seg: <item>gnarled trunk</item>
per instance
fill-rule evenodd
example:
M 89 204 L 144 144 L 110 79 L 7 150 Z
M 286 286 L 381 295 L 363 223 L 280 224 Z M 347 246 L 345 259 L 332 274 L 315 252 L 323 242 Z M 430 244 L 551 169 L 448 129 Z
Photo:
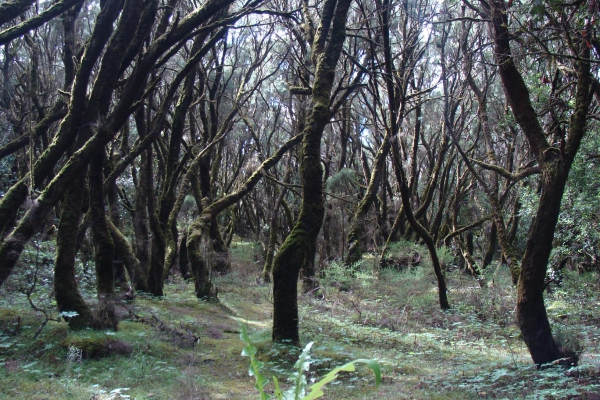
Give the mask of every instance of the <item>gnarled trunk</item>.
M 56 252 L 54 278 L 54 292 L 58 310 L 62 312 L 75 312 L 79 315 L 67 319 L 70 329 L 82 329 L 88 326 L 91 312 L 78 290 L 78 286 L 75 277 L 75 263 L 77 251 L 76 247 L 78 228 L 81 217 L 82 203 L 85 181 L 83 177 L 79 177 L 71 186 L 66 195 L 62 204 L 56 244 Z
M 517 291 L 517 321 L 534 363 L 538 365 L 551 362 L 561 357 L 563 353 L 553 338 L 544 303 L 543 293 L 546 270 L 565 186 L 571 166 L 585 133 L 588 110 L 592 97 L 589 56 L 590 50 L 586 43 L 586 38 L 580 38 L 573 46 L 579 54 L 574 62 L 577 75 L 575 105 L 569 123 L 568 138 L 564 139 L 561 148 L 551 146 L 548 142 L 537 115 L 532 105 L 529 91 L 512 58 L 506 3 L 502 0 L 492 0 L 489 5 L 498 69 L 508 102 L 518 123 L 526 136 L 530 148 L 537 161 L 541 171 L 541 183 L 542 191 L 537 212 L 530 227 L 525 254 L 522 261 Z
M 292 231 L 283 244 L 274 260 L 273 269 L 273 283 L 274 312 L 272 340 L 276 342 L 291 341 L 294 345 L 299 343 L 298 311 L 297 300 L 297 285 L 299 272 L 309 256 L 314 254 L 315 243 L 323 222 L 324 208 L 321 155 L 321 141 L 324 129 L 330 119 L 330 97 L 335 75 L 335 70 L 345 39 L 346 19 L 351 0 L 327 0 L 323 6 L 321 22 L 313 43 L 313 58 L 316 62 L 315 79 L 312 89 L 311 108 L 303 134 L 301 161 L 302 192 L 303 196 L 299 217 Z
M 92 224 L 92 229 L 95 251 L 95 260 L 97 284 L 98 295 L 100 298 L 105 297 L 112 297 L 114 294 L 114 244 L 108 226 L 104 201 L 103 180 L 103 168 L 104 154 L 102 153 L 96 157 L 90 166 L 89 180 L 90 190 L 90 209 Z
M 188 255 L 196 282 L 196 296 L 200 298 L 216 298 L 217 292 L 212 285 L 211 276 L 214 264 L 223 261 L 216 258 L 222 255 L 215 251 L 211 234 L 212 224 L 216 222 L 217 216 L 226 209 L 237 203 L 253 189 L 263 176 L 263 171 L 272 167 L 280 160 L 285 153 L 300 141 L 302 135 L 298 135 L 287 141 L 271 158 L 264 161 L 260 166 L 245 182 L 239 190 L 224 197 L 209 205 L 208 198 L 204 198 L 205 204 L 202 204 L 202 212 L 189 228 L 188 232 L 187 247 Z

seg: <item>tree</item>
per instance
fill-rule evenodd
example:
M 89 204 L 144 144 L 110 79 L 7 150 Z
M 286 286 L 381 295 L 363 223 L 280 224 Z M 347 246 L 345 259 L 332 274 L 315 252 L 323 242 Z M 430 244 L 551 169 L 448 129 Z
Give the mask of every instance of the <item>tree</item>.
M 94 159 L 98 163 L 93 178 L 95 190 L 91 196 L 97 201 L 93 227 L 102 230 L 102 236 L 97 236 L 100 242 L 110 246 L 110 236 L 105 225 L 102 169 L 104 147 L 128 120 L 137 103 L 144 95 L 143 89 L 150 72 L 156 65 L 160 57 L 176 46 L 194 30 L 207 23 L 222 10 L 227 8 L 231 2 L 214 0 L 204 4 L 173 25 L 173 29 L 166 34 L 166 27 L 146 49 L 142 48 L 153 26 L 158 2 L 149 0 L 146 5 L 135 1 L 124 2 L 110 1 L 103 3 L 92 33 L 84 49 L 73 80 L 67 114 L 62 121 L 52 143 L 43 153 L 32 167 L 30 179 L 23 178 L 9 189 L 0 204 L 3 225 L 2 230 L 8 233 L 1 244 L 0 284 L 6 280 L 12 271 L 26 243 L 41 225 L 40 221 L 62 199 L 63 195 Z M 44 186 L 46 180 L 59 160 L 76 137 L 77 148 L 51 182 Z M 185 74 L 181 74 L 159 108 L 158 118 L 164 118 L 178 86 Z M 32 197 L 28 209 L 11 232 L 11 224 L 28 195 Z M 126 72 L 127 75 L 115 104 L 111 104 L 118 78 Z M 98 73 L 102 79 L 96 79 L 90 87 L 91 74 L 98 59 L 101 59 Z M 101 269 L 112 276 L 112 259 L 108 256 L 106 266 Z M 112 26 L 121 11 L 120 20 L 113 35 Z M 102 290 L 110 294 L 112 281 Z M 128 68 L 137 55 L 137 62 L 128 72 Z M 222 23 L 213 24 L 208 30 L 217 29 Z M 232 20 L 245 15 L 243 9 Z M 40 194 L 34 193 L 34 189 L 42 189 Z M 161 21 L 168 24 L 168 17 Z
M 288 340 L 295 344 L 299 343 L 297 296 L 297 284 L 299 272 L 305 263 L 313 263 L 317 237 L 321 228 L 324 214 L 324 207 L 321 156 L 321 141 L 323 132 L 331 117 L 330 103 L 335 74 L 335 69 L 344 44 L 347 17 L 351 0 L 327 0 L 323 6 L 323 13 L 312 44 L 312 61 L 315 65 L 314 81 L 310 89 L 311 97 L 310 109 L 302 135 L 301 169 L 302 183 L 302 201 L 299 216 L 292 230 L 278 252 L 273 263 L 274 305 L 273 340 L 277 342 Z M 311 18 L 308 14 L 304 18 Z
M 544 303 L 543 292 L 547 265 L 552 247 L 554 232 L 560 211 L 561 201 L 570 170 L 585 133 L 589 106 L 595 90 L 590 71 L 590 53 L 589 38 L 591 28 L 589 20 L 576 20 L 573 12 L 570 17 L 563 11 L 557 11 L 562 23 L 558 23 L 554 15 L 548 14 L 551 23 L 555 23 L 568 39 L 570 55 L 569 60 L 573 63 L 574 104 L 567 128 L 568 136 L 563 131 L 559 143 L 551 144 L 532 105 L 530 92 L 517 66 L 511 48 L 507 4 L 502 0 L 495 0 L 483 5 L 491 20 L 490 24 L 494 41 L 498 70 L 507 99 L 515 118 L 527 140 L 532 154 L 538 163 L 541 174 L 541 195 L 537 211 L 530 228 L 518 282 L 517 321 L 534 362 L 539 365 L 551 362 L 565 356 L 553 338 Z M 555 130 L 561 131 L 563 127 L 555 126 Z M 583 26 L 572 25 L 583 22 Z

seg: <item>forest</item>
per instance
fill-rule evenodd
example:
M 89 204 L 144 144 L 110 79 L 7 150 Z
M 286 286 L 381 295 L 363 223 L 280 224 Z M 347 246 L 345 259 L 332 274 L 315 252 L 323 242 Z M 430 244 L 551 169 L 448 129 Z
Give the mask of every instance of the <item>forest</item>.
M 549 398 L 596 399 L 600 390 L 600 162 L 600 1 L 590 0 L 6 0 L 0 2 L 0 362 L 0 393 L 31 399 L 64 398 L 122 399 L 317 398 L 326 380 L 325 398 Z M 325 374 L 343 365 L 343 374 Z

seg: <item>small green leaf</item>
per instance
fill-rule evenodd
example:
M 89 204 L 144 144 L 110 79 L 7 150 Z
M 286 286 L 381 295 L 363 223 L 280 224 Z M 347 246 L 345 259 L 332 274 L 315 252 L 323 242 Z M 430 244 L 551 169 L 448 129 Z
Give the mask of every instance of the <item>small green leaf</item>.
M 381 381 L 381 371 L 378 362 L 375 360 L 358 359 L 334 369 L 327 374 L 319 381 L 310 387 L 310 392 L 307 396 L 302 398 L 302 400 L 310 400 L 318 398 L 324 395 L 322 389 L 327 384 L 335 380 L 340 372 L 355 372 L 355 363 L 362 363 L 367 365 L 375 373 L 376 387 L 378 387 Z

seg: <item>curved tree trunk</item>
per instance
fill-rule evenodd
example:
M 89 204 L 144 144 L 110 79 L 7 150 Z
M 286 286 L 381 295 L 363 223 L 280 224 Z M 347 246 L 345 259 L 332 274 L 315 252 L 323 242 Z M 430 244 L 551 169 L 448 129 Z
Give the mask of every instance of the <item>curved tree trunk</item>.
M 213 298 L 217 297 L 217 291 L 213 286 L 211 279 L 213 265 L 219 254 L 215 252 L 211 238 L 211 226 L 221 212 L 237 203 L 254 188 L 263 176 L 263 171 L 272 167 L 280 160 L 287 151 L 301 141 L 303 135 L 298 135 L 287 141 L 271 158 L 264 161 L 260 166 L 246 181 L 239 190 L 224 197 L 211 204 L 203 204 L 201 214 L 193 223 L 188 231 L 187 246 L 188 255 L 195 280 L 196 296 L 200 298 Z M 208 198 L 204 200 L 208 203 Z
M 560 149 L 549 144 L 535 111 L 532 106 L 529 90 L 515 64 L 511 53 L 506 4 L 503 0 L 494 0 L 489 3 L 498 69 L 508 102 L 518 123 L 526 136 L 530 148 L 540 167 L 542 191 L 537 212 L 529 230 L 526 249 L 522 262 L 517 291 L 517 321 L 534 363 L 539 365 L 551 362 L 561 357 L 563 353 L 553 338 L 544 303 L 544 280 L 563 194 L 570 169 L 585 132 L 588 110 L 592 97 L 589 56 L 590 50 L 583 39 L 579 39 L 574 45 L 578 53 L 574 62 L 577 75 L 575 105 L 569 123 L 569 134 Z
M 344 261 L 347 266 L 351 266 L 362 260 L 362 247 L 361 242 L 364 230 L 365 222 L 368 213 L 372 205 L 376 198 L 384 172 L 386 159 L 390 149 L 391 145 L 389 134 L 391 131 L 387 130 L 386 134 L 383 139 L 382 143 L 376 154 L 367 189 L 355 212 L 347 238 L 347 244 L 348 252 Z
M 133 283 L 136 282 L 136 275 L 143 274 L 139 261 L 135 256 L 134 251 L 129 242 L 118 228 L 109 220 L 107 220 L 108 226 L 115 248 L 115 253 L 118 259 L 120 259 L 127 271 L 132 286 L 128 288 L 127 292 L 131 293 L 133 296 Z M 126 284 L 128 282 L 122 282 Z
M 95 251 L 95 260 L 97 283 L 98 296 L 101 298 L 105 297 L 109 298 L 115 295 L 114 286 L 114 244 L 108 226 L 105 209 L 103 185 L 103 168 L 104 154 L 99 154 L 95 159 L 90 166 L 89 180 L 90 188 L 90 209 L 92 224 L 92 229 Z
M 400 160 L 400 153 L 396 142 L 392 144 L 392 152 L 395 172 L 400 186 L 400 190 L 404 211 L 410 225 L 415 231 L 418 236 L 424 241 L 429 251 L 437 281 L 438 287 L 438 292 L 439 304 L 443 311 L 450 308 L 447 296 L 447 289 L 440 262 L 437 253 L 436 247 L 433 238 L 427 230 L 421 225 L 412 212 L 410 201 L 410 194 L 409 189 L 405 182 L 403 169 Z
M 59 312 L 75 311 L 78 315 L 67 319 L 70 329 L 82 329 L 88 326 L 91 315 L 91 311 L 80 294 L 75 277 L 75 268 L 77 236 L 79 223 L 81 218 L 82 202 L 85 182 L 83 177 L 79 177 L 71 186 L 66 195 L 62 204 L 56 244 L 56 254 L 54 276 L 54 294 Z
M 335 70 L 345 39 L 346 19 L 351 0 L 328 0 L 324 3 L 321 22 L 313 43 L 313 58 L 316 62 L 315 79 L 312 89 L 312 101 L 311 108 L 303 134 L 301 161 L 302 192 L 303 196 L 299 217 L 292 231 L 283 244 L 274 260 L 273 269 L 273 283 L 274 313 L 272 338 L 274 342 L 289 341 L 294 344 L 299 344 L 298 310 L 297 303 L 297 285 L 299 272 L 314 247 L 323 221 L 324 213 L 323 185 L 322 180 L 323 171 L 321 161 L 321 141 L 324 129 L 331 117 L 329 103 L 335 75 Z M 331 31 L 327 46 L 325 46 L 329 31 Z

